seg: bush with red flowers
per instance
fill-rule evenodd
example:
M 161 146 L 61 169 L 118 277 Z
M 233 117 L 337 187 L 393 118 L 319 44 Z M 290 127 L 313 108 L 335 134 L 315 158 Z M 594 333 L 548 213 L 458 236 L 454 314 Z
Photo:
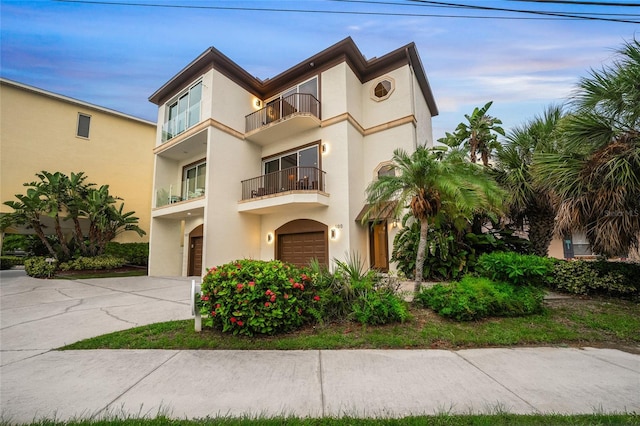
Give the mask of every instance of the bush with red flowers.
M 308 317 L 307 308 L 310 303 L 317 303 L 309 278 L 302 270 L 294 266 L 277 261 L 245 260 L 236 261 L 220 266 L 211 268 L 203 279 L 198 305 L 203 316 L 203 325 L 217 328 L 225 332 L 252 336 L 256 334 L 271 334 L 291 330 L 303 324 Z

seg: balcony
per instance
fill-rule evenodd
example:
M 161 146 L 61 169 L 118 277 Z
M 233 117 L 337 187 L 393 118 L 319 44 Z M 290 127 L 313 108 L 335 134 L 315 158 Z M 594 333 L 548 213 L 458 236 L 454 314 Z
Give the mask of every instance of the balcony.
M 163 124 L 162 133 L 162 143 L 166 142 L 187 130 L 197 124 L 200 120 L 200 102 L 188 108 L 187 110 L 179 113 L 174 117 L 173 117 Z
M 261 145 L 265 145 L 274 141 L 280 140 L 284 137 L 311 129 L 320 126 L 320 103 L 312 94 L 295 93 L 270 102 L 263 108 L 245 117 L 245 138 Z
M 290 168 L 242 181 L 242 198 L 239 204 L 238 211 L 259 214 L 273 213 L 290 209 L 293 204 L 297 208 L 327 207 L 329 202 L 329 196 L 325 191 L 326 172 L 314 167 L 292 167 Z
M 183 195 L 178 186 L 169 185 L 168 187 L 158 188 L 156 192 L 155 206 L 156 208 L 197 199 L 203 199 L 205 192 L 204 188 L 198 188 L 193 191 L 187 191 Z M 188 183 L 183 180 L 182 188 L 188 187 Z

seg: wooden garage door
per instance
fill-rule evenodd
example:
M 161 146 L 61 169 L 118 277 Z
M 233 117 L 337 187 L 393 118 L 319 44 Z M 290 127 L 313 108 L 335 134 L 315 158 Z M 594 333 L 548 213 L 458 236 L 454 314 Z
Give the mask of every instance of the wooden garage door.
M 283 234 L 278 236 L 278 259 L 287 262 L 292 263 L 298 266 L 308 266 L 310 260 L 316 258 L 322 264 L 327 264 L 326 254 L 327 252 L 324 232 L 305 232 L 307 233 Z

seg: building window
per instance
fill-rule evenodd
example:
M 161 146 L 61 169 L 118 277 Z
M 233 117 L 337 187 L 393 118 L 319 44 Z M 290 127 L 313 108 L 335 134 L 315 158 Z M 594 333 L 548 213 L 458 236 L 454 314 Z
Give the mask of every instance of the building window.
M 316 76 L 289 89 L 270 99 L 266 103 L 266 120 L 265 124 L 281 119 L 297 112 L 301 112 L 310 113 L 317 117 L 319 113 L 318 105 L 317 101 L 318 97 L 318 77 Z
M 271 157 L 263 161 L 264 178 L 269 191 L 274 192 L 296 189 L 318 189 L 320 176 L 319 161 L 319 145 L 313 145 L 296 150 L 287 152 L 274 157 Z
M 394 90 L 395 86 L 395 82 L 393 78 L 389 77 L 385 77 L 373 84 L 371 92 L 371 98 L 376 101 L 381 101 L 386 99 L 390 97 Z
M 183 176 L 183 199 L 186 200 L 199 197 L 204 196 L 206 184 L 206 161 L 201 161 L 184 167 Z
M 89 138 L 91 116 L 84 114 L 80 113 L 78 114 L 77 131 L 77 136 L 84 138 Z
M 178 98 L 167 104 L 167 111 L 165 117 L 165 122 L 163 126 L 163 141 L 166 141 L 180 134 L 189 128 L 200 122 L 202 91 L 202 82 L 198 82 L 185 92 L 181 94 Z

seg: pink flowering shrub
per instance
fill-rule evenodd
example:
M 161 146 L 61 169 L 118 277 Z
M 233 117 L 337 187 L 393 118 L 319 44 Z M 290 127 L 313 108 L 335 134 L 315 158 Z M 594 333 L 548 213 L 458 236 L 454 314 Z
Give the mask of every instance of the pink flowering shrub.
M 307 307 L 319 302 L 319 297 L 314 292 L 308 276 L 300 268 L 277 261 L 245 260 L 236 261 L 210 269 L 203 279 L 199 303 L 200 310 L 203 317 L 203 325 L 216 328 L 226 332 L 251 336 L 255 334 L 272 334 L 290 330 L 300 326 L 308 319 Z

